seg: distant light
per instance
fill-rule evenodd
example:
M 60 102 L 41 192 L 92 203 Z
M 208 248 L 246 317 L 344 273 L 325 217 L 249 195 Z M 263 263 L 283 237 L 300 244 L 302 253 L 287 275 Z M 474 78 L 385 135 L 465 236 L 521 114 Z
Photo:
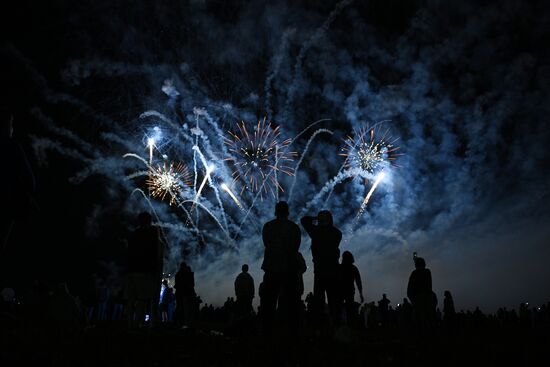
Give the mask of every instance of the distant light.
M 147 144 L 150 148 L 151 147 L 155 145 L 155 139 L 151 137 L 149 139 L 148 137 Z

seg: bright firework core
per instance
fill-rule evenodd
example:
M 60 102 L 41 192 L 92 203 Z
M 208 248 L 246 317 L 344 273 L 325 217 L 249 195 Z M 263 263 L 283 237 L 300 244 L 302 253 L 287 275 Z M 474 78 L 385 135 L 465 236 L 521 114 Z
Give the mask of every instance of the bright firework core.
M 168 194 L 170 198 L 170 205 L 176 203 L 178 194 L 184 186 L 191 186 L 190 173 L 186 166 L 181 164 L 174 165 L 172 162 L 167 169 L 166 162 L 163 166 L 151 167 L 149 176 L 146 183 L 152 196 L 162 201 Z
M 395 152 L 400 148 L 394 145 L 395 141 L 387 141 L 388 130 L 379 139 L 375 127 L 356 133 L 354 137 L 348 136 L 345 142 L 345 146 L 342 150 L 341 155 L 346 157 L 346 166 L 349 168 L 359 168 L 364 171 L 373 174 L 383 167 L 386 161 L 391 165 L 395 165 L 395 160 L 400 155 Z
M 293 169 L 285 164 L 291 160 L 295 153 L 287 152 L 288 145 L 290 144 L 290 138 L 279 143 L 278 139 L 280 132 L 279 127 L 273 128 L 270 123 L 267 123 L 265 118 L 254 126 L 253 130 L 250 134 L 244 121 L 237 125 L 238 129 L 236 132 L 229 132 L 229 137 L 225 138 L 225 142 L 229 147 L 228 151 L 232 155 L 225 159 L 234 163 L 233 179 L 242 183 L 241 193 L 248 189 L 253 192 L 259 192 L 261 195 L 269 190 L 274 196 L 276 190 L 283 190 L 278 181 L 274 171 L 281 172 L 288 175 L 293 175 Z

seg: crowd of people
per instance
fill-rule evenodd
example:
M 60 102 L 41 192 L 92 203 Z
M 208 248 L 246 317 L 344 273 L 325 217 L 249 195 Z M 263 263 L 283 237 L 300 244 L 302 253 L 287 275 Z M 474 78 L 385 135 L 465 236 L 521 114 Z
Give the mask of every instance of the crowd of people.
M 55 325 L 61 329 L 77 330 L 101 324 L 124 323 L 131 329 L 159 326 L 168 326 L 181 329 L 194 329 L 204 327 L 232 332 L 243 331 L 269 336 L 276 332 L 294 335 L 306 329 L 320 335 L 332 335 L 342 326 L 353 330 L 408 329 L 427 334 L 440 327 L 450 330 L 473 326 L 506 325 L 528 327 L 550 323 L 549 304 L 537 307 L 521 304 L 518 311 L 501 308 L 494 314 L 484 314 L 478 307 L 473 311 L 456 311 L 450 290 L 444 292 L 443 301 L 438 304 L 437 296 L 432 289 L 432 277 L 424 259 L 413 254 L 414 268 L 409 278 L 406 298 L 394 305 L 384 293 L 378 302 L 364 303 L 363 285 L 360 272 L 350 251 L 340 252 L 339 246 L 343 234 L 334 225 L 331 212 L 324 210 L 314 217 L 306 216 L 299 221 L 311 240 L 311 252 L 313 259 L 313 290 L 305 294 L 303 276 L 307 268 L 300 249 L 302 235 L 300 227 L 288 218 L 289 208 L 286 202 L 278 202 L 275 208 L 275 218 L 264 225 L 262 236 L 265 251 L 261 267 L 265 274 L 257 287 L 246 263 L 234 280 L 234 296 L 230 295 L 222 306 L 216 307 L 203 301 L 196 292 L 194 274 L 189 264 L 183 261 L 174 277 L 163 277 L 163 243 L 149 213 L 138 214 L 138 227 L 128 237 L 128 267 L 120 289 L 114 290 L 103 280 L 96 278 L 94 298 L 72 297 L 66 283 L 60 283 L 51 288 L 38 280 L 27 290 L 16 295 L 12 288 L 2 290 L 1 307 L 4 320 L 24 319 L 28 324 Z M 259 295 L 259 306 L 255 308 L 252 301 Z
M 522 302 L 518 311 L 501 308 L 494 314 L 485 314 L 478 307 L 473 311 L 457 311 L 450 291 L 445 291 L 441 303 L 432 289 L 432 276 L 423 258 L 413 255 L 414 268 L 408 280 L 406 297 L 396 304 L 383 293 L 378 301 L 365 302 L 364 285 L 353 255 L 350 251 L 340 252 L 341 233 L 334 225 L 331 213 L 323 210 L 314 217 L 306 216 L 299 221 L 310 239 L 313 262 L 313 289 L 306 291 L 302 280 L 307 268 L 300 249 L 302 239 L 300 226 L 289 219 L 289 207 L 284 201 L 275 206 L 275 218 L 264 225 L 262 236 L 265 251 L 262 264 L 263 278 L 256 282 L 245 263 L 234 279 L 234 290 L 220 307 L 203 301 L 196 291 L 194 273 L 189 263 L 182 262 L 174 277 L 163 274 L 163 244 L 148 212 L 138 215 L 138 227 L 128 237 L 127 272 L 117 280 L 121 287 L 112 287 L 113 282 L 100 276 L 93 277 L 93 292 L 73 296 L 66 283 L 50 284 L 37 280 L 27 289 L 4 288 L 0 295 L 0 362 L 61 365 L 87 364 L 134 365 L 162 365 L 184 363 L 192 365 L 326 365 L 380 362 L 385 365 L 447 360 L 449 355 L 465 364 L 482 359 L 499 365 L 504 361 L 522 362 L 544 355 L 550 321 L 550 303 L 534 307 Z

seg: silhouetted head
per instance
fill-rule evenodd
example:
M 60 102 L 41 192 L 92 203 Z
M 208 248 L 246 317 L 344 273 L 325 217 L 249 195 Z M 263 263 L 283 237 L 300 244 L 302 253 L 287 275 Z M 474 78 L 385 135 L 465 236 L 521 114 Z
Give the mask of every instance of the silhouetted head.
M 11 138 L 13 134 L 13 114 L 7 109 L 3 107 L 0 107 L 0 113 L 1 125 L 2 129 L 1 136 L 3 138 Z
M 140 226 L 150 226 L 152 222 L 152 217 L 149 213 L 145 212 L 143 212 L 138 215 L 138 221 Z
M 349 264 L 353 264 L 355 261 L 353 256 L 351 252 L 349 251 L 344 251 L 342 255 L 342 264 L 344 264 L 348 265 Z
M 241 270 L 242 268 L 242 272 L 247 273 L 249 269 L 248 265 L 247 264 L 243 264 Z
M 331 212 L 327 210 L 324 210 L 319 212 L 317 217 L 319 225 L 322 226 L 332 226 L 333 224 L 333 218 Z
M 414 260 L 416 270 L 417 269 L 424 269 L 426 267 L 426 263 L 424 259 L 420 257 L 416 257 Z
M 281 201 L 277 203 L 275 207 L 275 214 L 277 218 L 287 218 L 289 214 L 289 207 L 286 201 Z
M 383 299 L 386 299 L 387 298 L 386 294 L 383 294 Z
M 180 269 L 183 270 L 187 268 L 188 267 L 186 262 L 184 261 L 180 263 Z
M 451 298 L 452 300 L 452 296 L 450 291 L 446 290 L 445 292 L 444 290 L 444 296 L 448 298 Z

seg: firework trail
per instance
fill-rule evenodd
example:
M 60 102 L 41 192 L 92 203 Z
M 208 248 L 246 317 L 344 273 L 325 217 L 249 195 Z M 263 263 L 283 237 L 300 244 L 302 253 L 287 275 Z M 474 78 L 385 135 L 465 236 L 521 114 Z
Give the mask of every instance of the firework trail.
M 106 141 L 116 143 L 122 146 L 127 150 L 133 150 L 134 146 L 132 145 L 131 141 L 122 138 L 116 134 L 112 133 L 103 132 L 102 134 L 101 132 L 101 137 Z
M 295 33 L 295 29 L 287 29 L 283 34 L 281 38 L 281 43 L 273 58 L 272 59 L 270 64 L 268 76 L 266 77 L 264 91 L 265 94 L 264 99 L 264 103 L 266 114 L 268 118 L 273 118 L 273 111 L 271 105 L 271 98 L 272 94 L 271 90 L 272 86 L 272 82 L 274 78 L 278 72 L 283 59 L 284 54 L 287 50 L 289 46 L 289 40 L 291 36 Z
M 123 155 L 123 158 L 129 158 L 127 157 L 135 158 L 139 160 L 145 164 L 145 165 L 149 167 L 149 165 L 147 161 L 145 159 L 138 155 L 133 153 L 127 153 Z
M 305 215 L 310 208 L 320 200 L 322 196 L 334 189 L 334 187 L 346 179 L 358 176 L 362 177 L 366 177 L 364 172 L 358 169 L 349 169 L 339 173 L 325 184 L 321 190 L 308 202 L 304 206 L 299 215 L 300 218 Z
M 233 200 L 242 211 L 243 209 L 243 208 L 237 197 L 236 197 L 227 185 L 228 184 L 222 183 L 221 186 L 222 190 L 226 191 Z
M 303 160 L 309 149 L 311 143 L 312 143 L 316 136 L 322 133 L 326 133 L 331 135 L 334 133 L 333 132 L 327 129 L 319 129 L 314 132 L 314 133 L 310 138 L 307 143 L 303 151 L 301 156 L 296 165 L 294 169 L 294 175 L 290 190 L 289 191 L 288 201 L 290 202 L 292 199 L 294 188 L 297 180 L 297 176 L 299 168 Z
M 147 144 L 149 151 L 149 162 L 150 166 L 152 164 L 153 156 L 153 149 L 155 146 L 155 139 L 153 138 L 148 138 L 148 142 Z
M 194 114 L 198 116 L 203 116 L 209 125 L 211 125 L 214 129 L 216 136 L 220 137 L 225 135 L 221 129 L 220 129 L 217 123 L 204 108 L 194 108 Z M 226 143 L 225 145 L 222 140 L 221 142 L 220 140 L 220 146 L 222 150 L 222 154 L 226 156 L 228 155 Z
M 138 177 L 148 176 L 150 175 L 150 171 L 137 171 L 127 175 L 126 174 L 126 179 L 131 180 Z
M 179 206 L 182 207 L 187 203 L 192 203 L 193 206 L 197 206 L 203 209 L 210 217 L 214 219 L 214 220 L 222 231 L 227 237 L 229 239 L 231 239 L 230 235 L 219 220 L 206 206 L 201 203 L 196 201 L 197 200 L 185 200 L 178 203 Z
M 331 119 L 324 118 L 326 119 L 321 119 L 313 122 L 313 123 L 310 124 L 301 131 L 293 138 L 291 140 L 290 144 L 288 145 L 289 147 L 300 137 L 307 131 L 314 126 L 320 123 L 328 121 L 331 121 Z
M 161 113 L 157 111 L 151 110 L 143 112 L 139 115 L 139 119 L 141 119 L 149 117 L 154 117 L 160 119 L 160 120 L 173 126 L 174 125 L 175 125 L 171 120 Z
M 362 203 L 358 213 L 356 217 L 356 221 L 364 212 L 366 207 L 373 193 L 376 189 L 385 176 L 385 172 L 381 171 L 378 175 L 371 188 L 367 194 L 363 202 Z
M 202 182 L 201 183 L 193 201 L 194 203 L 198 203 L 198 200 L 201 195 L 201 193 L 206 183 L 209 179 L 210 174 L 214 171 L 214 167 L 215 166 L 211 165 L 207 167 L 206 166 L 206 171 Z M 191 210 L 192 210 L 194 206 L 193 206 Z
M 219 190 L 217 188 L 213 183 L 211 174 L 208 175 L 208 169 L 212 173 L 216 167 L 213 165 L 209 165 L 206 160 L 199 147 L 197 146 L 193 146 L 193 151 L 196 151 L 201 161 L 207 172 L 205 179 L 207 179 L 210 186 L 213 190 L 215 194 L 220 210 L 226 229 L 228 228 L 228 225 L 222 201 L 219 194 Z M 203 190 L 201 189 L 204 184 L 204 180 L 203 183 L 199 191 Z
M 352 3 L 355 0 L 341 0 L 335 7 L 320 27 L 316 29 L 312 36 L 307 41 L 303 43 L 296 60 L 292 84 L 288 87 L 287 97 L 284 108 L 285 108 L 285 112 L 283 116 L 286 117 L 293 101 L 301 78 L 303 61 L 308 51 L 321 37 L 328 29 L 332 23 L 344 8 Z
M 56 126 L 55 122 L 49 117 L 44 114 L 42 110 L 37 107 L 33 107 L 30 112 L 32 116 L 43 122 L 46 127 L 52 132 L 58 135 L 62 136 L 75 144 L 87 154 L 91 156 L 97 156 L 97 152 L 93 145 L 84 140 L 77 135 L 73 132 L 63 127 Z
M 34 152 L 38 158 L 41 164 L 45 164 L 46 160 L 46 151 L 48 150 L 55 151 L 65 156 L 90 164 L 92 160 L 84 155 L 76 149 L 68 148 L 64 147 L 62 143 L 51 139 L 39 138 L 34 138 L 32 147 Z

